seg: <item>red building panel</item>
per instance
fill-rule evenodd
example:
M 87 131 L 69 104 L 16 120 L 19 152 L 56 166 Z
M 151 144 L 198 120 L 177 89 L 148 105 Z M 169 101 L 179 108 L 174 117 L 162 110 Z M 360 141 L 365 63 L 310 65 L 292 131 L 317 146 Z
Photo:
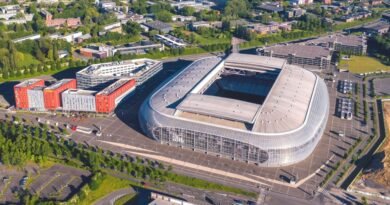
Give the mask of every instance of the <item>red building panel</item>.
M 76 80 L 74 79 L 63 79 L 44 89 L 44 98 L 45 108 L 49 110 L 54 110 L 61 106 L 62 99 L 61 98 L 61 93 L 66 90 L 69 89 L 75 89 L 76 87 Z
M 28 97 L 27 92 L 29 89 L 33 89 L 34 87 L 43 86 L 44 86 L 44 81 L 40 79 L 31 79 L 24 81 L 14 86 L 15 106 L 20 109 L 28 109 L 29 107 Z
M 80 50 L 80 54 L 83 56 L 88 57 L 93 57 L 93 51 L 89 49 L 81 48 Z
M 96 108 L 97 112 L 102 113 L 109 113 L 113 112 L 119 102 L 124 96 L 125 95 L 133 91 L 137 82 L 133 79 L 120 79 L 103 90 L 97 94 L 96 95 Z

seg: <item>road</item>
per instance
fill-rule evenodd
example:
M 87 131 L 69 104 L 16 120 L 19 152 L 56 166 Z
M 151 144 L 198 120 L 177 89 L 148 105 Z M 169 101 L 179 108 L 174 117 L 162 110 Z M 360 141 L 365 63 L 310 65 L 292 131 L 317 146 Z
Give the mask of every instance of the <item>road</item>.
M 126 189 L 121 189 L 113 192 L 94 203 L 94 205 L 113 205 L 115 202 L 117 200 L 123 196 L 131 194 L 136 194 L 135 190 L 132 188 L 124 188 Z

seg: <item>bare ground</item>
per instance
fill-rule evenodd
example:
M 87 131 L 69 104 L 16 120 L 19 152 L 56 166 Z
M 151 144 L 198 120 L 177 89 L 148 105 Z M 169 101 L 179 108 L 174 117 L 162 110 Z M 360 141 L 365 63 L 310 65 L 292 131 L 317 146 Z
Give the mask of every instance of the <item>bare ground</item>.
M 388 187 L 390 187 L 390 139 L 389 141 L 388 137 L 385 145 L 382 149 L 383 154 L 384 152 L 384 158 L 383 156 L 382 163 L 383 167 L 374 172 L 367 175 L 366 177 L 381 185 Z M 386 101 L 388 102 L 384 102 L 384 115 L 387 131 L 388 134 L 390 131 L 390 101 Z

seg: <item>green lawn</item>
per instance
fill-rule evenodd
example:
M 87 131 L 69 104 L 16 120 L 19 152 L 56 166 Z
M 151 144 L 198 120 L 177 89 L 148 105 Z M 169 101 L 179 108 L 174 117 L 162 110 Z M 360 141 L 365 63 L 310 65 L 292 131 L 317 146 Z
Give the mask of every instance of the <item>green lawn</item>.
M 84 205 L 88 205 L 92 204 L 98 200 L 116 190 L 129 187 L 132 183 L 131 181 L 121 179 L 114 177 L 110 175 L 107 175 L 100 185 L 98 189 L 93 191 L 89 191 L 87 194 L 86 198 L 82 201 L 81 201 L 77 204 Z
M 380 71 L 388 71 L 390 70 L 390 66 L 387 66 L 383 64 L 378 60 L 374 58 L 365 56 L 353 56 L 348 60 L 341 60 L 339 68 L 344 69 L 348 69 L 350 72 L 355 73 L 364 73 Z
M 218 35 L 220 36 L 214 37 L 206 35 L 203 36 L 198 34 L 195 32 L 185 31 L 184 33 L 187 35 L 194 34 L 195 38 L 195 42 L 198 42 L 199 45 L 219 44 L 222 43 L 230 43 L 231 39 L 228 35 L 222 34 Z
M 33 64 L 38 64 L 42 63 L 33 56 L 31 54 L 18 52 L 17 55 L 19 60 L 16 63 L 17 67 L 29 66 Z
M 230 43 L 231 39 L 226 36 L 222 35 L 218 38 L 209 36 L 201 36 L 197 34 L 195 36 L 196 41 L 199 42 L 200 45 L 218 44 L 223 43 Z
M 197 178 L 190 177 L 188 176 L 180 175 L 173 173 L 169 173 L 168 176 L 168 180 L 172 182 L 189 186 L 199 189 L 209 190 L 216 191 L 221 191 L 228 192 L 240 195 L 247 196 L 255 198 L 257 197 L 257 194 L 254 192 L 244 190 L 239 188 L 227 186 L 220 184 L 212 182 Z

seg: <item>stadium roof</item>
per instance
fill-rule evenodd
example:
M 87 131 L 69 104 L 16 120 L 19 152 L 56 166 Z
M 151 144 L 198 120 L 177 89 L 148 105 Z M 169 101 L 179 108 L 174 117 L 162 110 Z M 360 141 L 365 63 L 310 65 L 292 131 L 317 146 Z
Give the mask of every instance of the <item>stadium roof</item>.
M 260 105 L 239 100 L 231 99 L 220 97 L 207 95 L 195 94 L 189 94 L 177 107 L 178 110 L 183 111 L 211 116 L 223 118 L 236 121 L 251 123 L 254 121 L 255 117 Z
M 266 99 L 257 118 L 256 122 L 253 129 L 258 132 L 272 133 L 285 132 L 298 128 L 304 122 L 310 103 L 315 84 L 316 84 L 316 77 L 313 73 L 293 65 L 286 65 L 282 70 Z
M 237 54 L 232 54 L 224 61 L 216 57 L 207 58 L 196 61 L 190 65 L 167 83 L 151 96 L 149 103 L 153 109 L 163 114 L 178 118 L 182 117 L 191 120 L 201 123 L 213 124 L 215 126 L 220 126 L 223 122 L 223 126 L 232 128 L 243 127 L 249 131 L 261 133 L 282 133 L 291 131 L 300 127 L 305 122 L 311 102 L 312 97 L 317 81 L 317 77 L 311 72 L 297 66 L 286 64 L 285 60 L 276 58 L 253 55 Z M 217 77 L 214 71 L 220 71 L 220 66 L 229 67 L 233 66 L 237 69 L 246 69 L 250 68 L 253 71 L 271 70 L 279 73 L 271 89 L 262 105 L 226 98 L 202 95 L 201 93 L 194 93 L 195 87 L 205 80 L 211 81 Z M 251 126 L 241 126 L 239 122 L 253 125 Z M 198 120 L 207 118 L 201 116 L 209 116 L 209 120 Z M 218 123 L 212 123 L 213 120 Z M 188 114 L 192 113 L 197 115 Z

